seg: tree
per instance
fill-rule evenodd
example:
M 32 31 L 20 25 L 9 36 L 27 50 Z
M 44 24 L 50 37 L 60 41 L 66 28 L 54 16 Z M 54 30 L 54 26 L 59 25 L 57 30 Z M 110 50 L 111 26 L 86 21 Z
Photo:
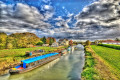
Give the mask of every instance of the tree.
M 45 45 L 46 43 L 46 39 L 45 35 L 42 39 L 42 41 Z
M 10 43 L 12 44 L 12 48 L 18 48 L 17 45 L 17 43 L 18 39 L 13 37 L 8 36 L 7 39 L 7 44 Z
M 42 46 L 44 44 L 42 43 L 44 42 L 40 41 L 35 45 L 38 45 Z
M 70 47 L 71 46 L 73 45 L 73 41 L 71 39 L 69 42 Z
M 54 39 L 52 38 L 50 38 L 50 43 L 48 44 L 52 45 L 53 42 L 54 44 Z
M 89 45 L 91 45 L 91 43 L 88 39 L 86 42 L 87 47 Z
M 18 44 L 18 48 L 26 48 L 28 44 L 27 41 L 26 37 L 23 37 L 19 39 L 17 43 Z
M 0 49 L 5 49 L 6 48 L 7 38 L 7 34 L 2 32 L 0 34 Z
M 25 33 L 16 33 L 9 35 L 11 36 L 8 36 L 13 38 L 13 40 L 11 39 L 8 41 L 12 41 L 13 46 L 17 46 L 17 48 L 28 47 L 31 45 L 36 45 L 40 40 L 40 38 L 36 36 L 36 35 L 32 33 L 27 32 Z
M 53 37 L 54 41 L 55 43 L 56 41 L 55 37 L 54 39 Z
M 120 41 L 120 39 L 118 38 L 114 39 L 117 41 Z
M 12 49 L 13 47 L 12 43 L 7 43 L 7 49 Z
M 56 39 L 52 37 L 48 37 L 46 40 L 46 44 L 52 45 L 52 43 L 56 42 Z
M 40 40 L 40 39 L 33 37 L 27 38 L 26 36 L 28 43 L 29 44 L 36 45 Z
M 46 44 L 50 44 L 50 39 L 48 37 L 46 40 Z
M 95 40 L 94 43 L 96 45 L 97 45 L 101 42 L 99 40 Z

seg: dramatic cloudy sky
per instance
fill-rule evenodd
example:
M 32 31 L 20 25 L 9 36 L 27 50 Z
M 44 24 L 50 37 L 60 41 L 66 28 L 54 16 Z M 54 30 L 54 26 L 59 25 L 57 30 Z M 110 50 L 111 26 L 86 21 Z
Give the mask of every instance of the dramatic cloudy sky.
M 52 36 L 58 38 L 63 38 L 82 39 L 92 39 L 90 40 L 99 39 L 109 39 L 113 38 L 120 37 L 120 0 L 0 0 L 0 32 L 5 32 L 8 34 L 9 34 L 17 32 L 30 32 L 34 33 L 40 37 L 45 36 Z

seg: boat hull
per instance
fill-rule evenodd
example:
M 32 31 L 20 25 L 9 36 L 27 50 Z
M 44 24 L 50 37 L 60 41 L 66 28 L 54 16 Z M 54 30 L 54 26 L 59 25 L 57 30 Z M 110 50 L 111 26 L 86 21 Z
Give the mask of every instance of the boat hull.
M 43 61 L 42 63 L 38 64 L 33 67 L 28 68 L 20 70 L 14 70 L 10 69 L 9 72 L 11 75 L 23 73 L 27 72 L 39 67 L 44 65 L 60 57 L 61 56 L 58 56 L 49 60 Z

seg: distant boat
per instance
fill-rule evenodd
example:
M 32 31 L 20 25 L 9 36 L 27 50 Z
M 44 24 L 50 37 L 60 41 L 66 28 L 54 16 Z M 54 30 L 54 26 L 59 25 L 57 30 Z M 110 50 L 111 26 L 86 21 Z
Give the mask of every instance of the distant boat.
M 67 51 L 71 51 L 71 50 L 70 46 L 67 50 Z
M 60 56 L 59 53 L 51 53 L 44 55 L 31 58 L 24 60 L 22 60 L 20 65 L 19 65 L 14 68 L 12 68 L 9 70 L 10 74 L 15 74 L 27 72 L 34 69 L 47 63 L 56 59 Z

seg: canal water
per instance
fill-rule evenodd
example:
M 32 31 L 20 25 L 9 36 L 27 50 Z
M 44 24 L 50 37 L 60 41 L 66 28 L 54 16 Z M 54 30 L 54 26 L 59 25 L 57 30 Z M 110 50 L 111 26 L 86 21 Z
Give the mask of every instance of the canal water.
M 62 56 L 62 57 L 51 62 L 45 65 L 31 71 L 21 74 L 12 75 L 8 74 L 3 76 L 0 76 L 0 80 L 80 80 L 81 76 L 82 69 L 84 65 L 85 58 L 84 57 L 85 53 L 84 55 L 84 47 L 81 45 L 77 45 L 76 48 L 77 46 L 77 50 L 75 50 L 72 52 L 70 52 L 66 55 Z

